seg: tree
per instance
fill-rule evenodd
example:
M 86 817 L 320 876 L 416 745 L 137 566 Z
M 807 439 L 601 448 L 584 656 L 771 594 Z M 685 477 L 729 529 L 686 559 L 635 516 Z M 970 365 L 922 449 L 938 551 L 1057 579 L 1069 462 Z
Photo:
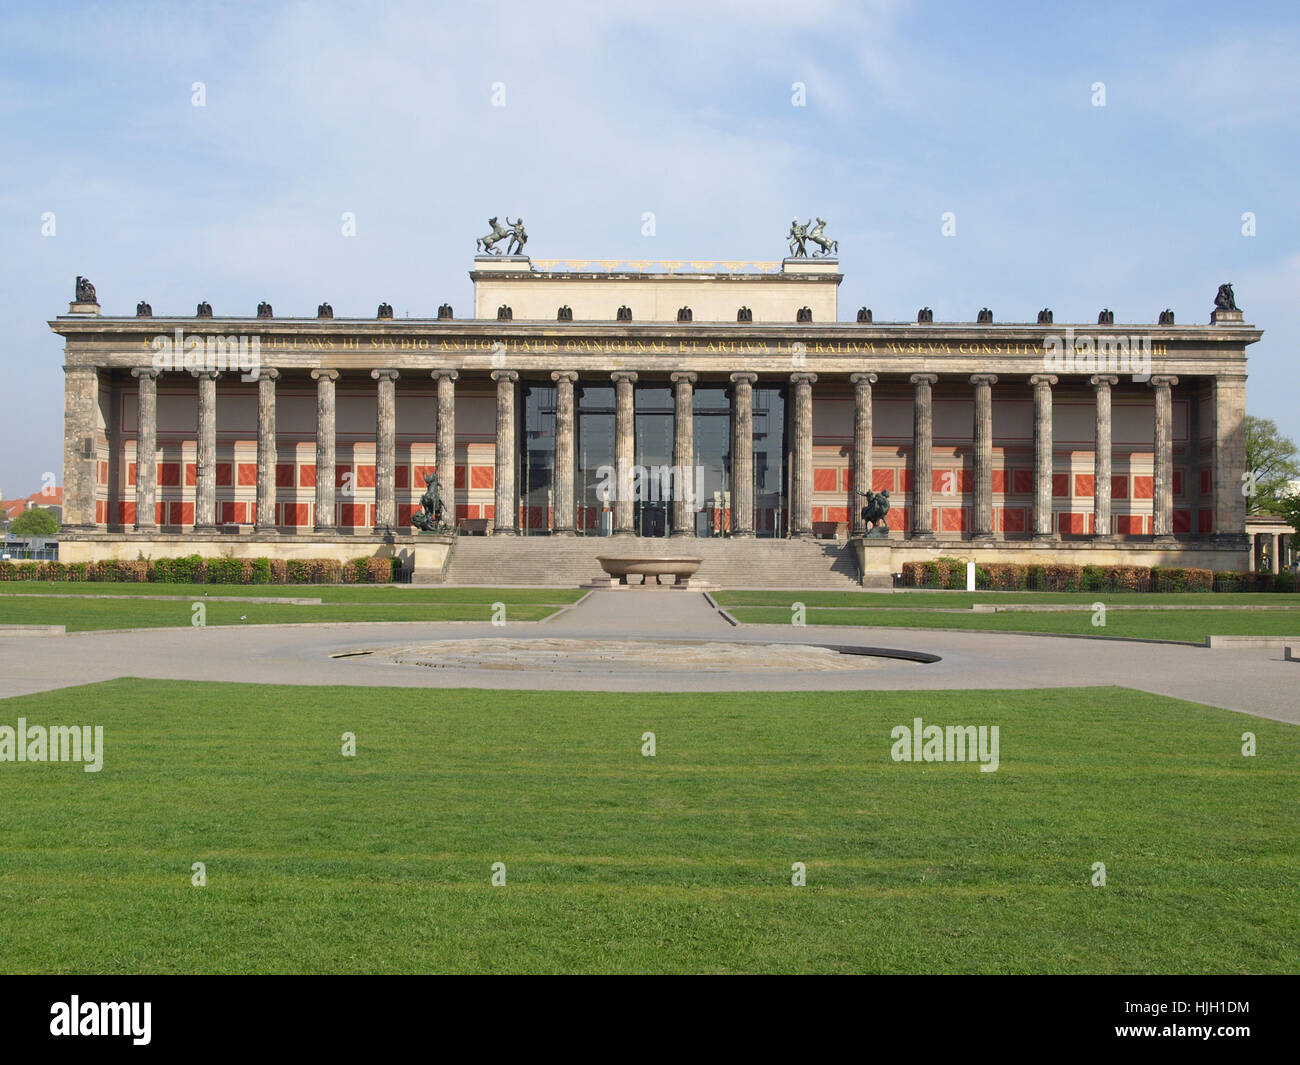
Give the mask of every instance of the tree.
M 1300 456 L 1295 443 L 1289 438 L 1282 435 L 1274 421 L 1247 415 L 1245 419 L 1246 451 L 1246 469 L 1254 475 L 1253 492 L 1249 493 L 1248 508 L 1252 513 L 1285 513 L 1289 481 L 1300 477 Z
M 23 512 L 11 522 L 9 530 L 10 534 L 17 537 L 51 537 L 58 534 L 61 525 L 50 510 L 36 506 Z

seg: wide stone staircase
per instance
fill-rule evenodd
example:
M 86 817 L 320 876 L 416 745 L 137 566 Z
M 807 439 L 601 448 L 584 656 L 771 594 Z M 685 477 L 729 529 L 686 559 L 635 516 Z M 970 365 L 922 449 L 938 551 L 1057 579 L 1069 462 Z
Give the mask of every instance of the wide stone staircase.
M 829 540 L 748 539 L 706 538 L 689 539 L 617 537 L 556 537 L 458 536 L 444 574 L 446 585 L 545 585 L 575 587 L 602 575 L 597 555 L 673 555 L 700 556 L 703 560 L 697 576 L 724 588 L 861 589 L 856 561 L 850 544 Z

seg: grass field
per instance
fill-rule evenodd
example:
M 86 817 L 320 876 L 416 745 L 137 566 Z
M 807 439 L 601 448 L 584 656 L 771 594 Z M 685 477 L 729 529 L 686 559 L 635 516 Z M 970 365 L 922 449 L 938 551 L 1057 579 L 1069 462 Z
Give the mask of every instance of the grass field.
M 910 609 L 842 609 L 809 607 L 804 614 L 805 625 L 821 625 L 950 629 L 1011 632 L 1050 633 L 1154 639 L 1203 643 L 1207 635 L 1295 636 L 1300 641 L 1300 609 L 1271 611 L 1226 610 L 1130 611 L 1108 610 L 1104 626 L 1093 626 L 1091 610 L 1063 613 L 973 613 Z M 791 625 L 792 612 L 788 604 L 785 608 L 767 607 L 731 607 L 728 611 L 744 625 Z
M 1214 606 L 1233 608 L 1260 606 L 1300 609 L 1300 594 L 1280 593 L 1231 593 L 1027 592 L 903 591 L 880 593 L 854 591 L 724 590 L 713 594 L 722 606 L 767 606 L 788 608 L 793 601 L 803 601 L 807 607 L 841 607 L 875 609 L 969 608 L 973 603 L 1075 604 L 1086 605 L 1099 601 L 1116 605 L 1170 605 L 1183 607 Z
M 378 586 L 257 586 L 69 583 L 37 585 L 1 585 L 0 624 L 65 624 L 68 631 L 185 626 L 192 624 L 192 601 L 205 599 L 206 625 L 274 624 L 316 622 L 432 621 L 491 621 L 494 602 L 504 602 L 507 620 L 538 621 L 579 598 L 583 592 L 563 589 L 401 588 Z M 321 605 L 213 601 L 211 597 L 227 596 L 322 599 Z M 187 601 L 139 598 L 148 595 L 193 597 Z M 14 594 L 14 589 L 31 590 L 35 595 Z
M 1295 804 L 1300 728 L 1121 689 L 951 693 L 632 695 L 280 687 L 123 680 L 0 702 L 0 724 L 103 724 L 104 770 L 90 775 L 74 764 L 0 764 L 0 969 L 9 972 L 620 971 L 1298 972 L 1300 964 L 1300 808 Z M 1001 768 L 988 774 L 969 764 L 891 762 L 889 730 L 918 716 L 936 724 L 999 724 Z M 807 863 L 807 887 L 791 886 L 791 863 Z M 1244 730 L 1258 735 L 1258 756 L 1241 756 Z M 357 757 L 340 756 L 343 732 L 356 732 Z M 641 757 L 642 733 L 656 732 L 657 756 Z M 1093 862 L 1106 863 L 1107 886 L 1090 887 Z M 491 863 L 506 863 L 506 886 L 489 884 Z M 206 862 L 207 886 L 191 886 L 192 863 Z

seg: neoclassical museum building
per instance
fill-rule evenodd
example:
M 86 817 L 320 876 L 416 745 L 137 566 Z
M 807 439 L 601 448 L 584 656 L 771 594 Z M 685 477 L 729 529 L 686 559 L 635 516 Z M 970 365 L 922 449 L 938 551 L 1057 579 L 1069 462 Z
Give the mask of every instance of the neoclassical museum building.
M 76 301 L 49 326 L 65 340 L 64 560 L 207 554 L 244 557 L 404 557 L 421 580 L 440 579 L 454 531 L 525 538 L 542 554 L 561 537 L 675 538 L 674 552 L 711 541 L 827 539 L 853 554 L 860 574 L 898 572 L 905 561 L 948 554 L 978 560 L 1162 564 L 1247 569 L 1244 418 L 1247 348 L 1263 334 L 1244 320 L 1227 285 L 1196 324 L 1175 324 L 1172 312 L 1153 314 L 1158 323 L 1116 323 L 1108 310 L 1089 323 L 1061 324 L 1045 309 L 1031 322 L 1000 322 L 985 308 L 963 322 L 937 322 L 925 307 L 911 321 L 875 321 L 867 308 L 839 315 L 837 258 L 803 253 L 777 262 L 544 261 L 489 252 L 474 258 L 472 316 L 430 306 L 427 317 L 395 318 L 386 303 L 372 317 L 337 317 L 326 303 L 312 317 L 282 317 L 264 302 L 253 314 L 155 315 L 145 302 L 129 317 L 102 314 L 93 285 L 78 278 Z M 864 538 L 859 490 L 889 491 L 888 537 Z M 411 527 L 429 478 L 445 505 L 445 522 L 425 533 Z

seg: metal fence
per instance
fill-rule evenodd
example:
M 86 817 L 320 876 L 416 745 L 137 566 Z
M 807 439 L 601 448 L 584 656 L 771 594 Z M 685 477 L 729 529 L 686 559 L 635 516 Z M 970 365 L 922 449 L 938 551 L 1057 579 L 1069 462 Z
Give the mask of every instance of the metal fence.
M 0 560 L 25 561 L 58 561 L 58 541 L 6 538 L 0 548 Z

